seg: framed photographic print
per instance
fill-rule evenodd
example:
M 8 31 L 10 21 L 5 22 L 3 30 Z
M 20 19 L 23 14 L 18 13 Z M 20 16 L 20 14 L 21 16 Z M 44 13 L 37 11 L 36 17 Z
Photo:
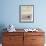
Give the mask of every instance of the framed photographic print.
M 28 23 L 29 22 L 34 22 L 34 5 L 20 5 L 19 8 L 19 21 L 22 22 Z

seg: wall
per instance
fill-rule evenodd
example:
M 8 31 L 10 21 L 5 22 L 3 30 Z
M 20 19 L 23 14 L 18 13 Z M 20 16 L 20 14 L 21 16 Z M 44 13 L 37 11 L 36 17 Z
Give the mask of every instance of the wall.
M 32 28 L 30 27 L 34 28 L 38 27 L 42 28 L 46 33 L 46 7 L 45 3 L 46 5 L 46 0 L 0 0 L 0 32 L 3 26 L 3 29 L 5 27 L 9 25 L 9 24 L 13 24 L 16 28 L 30 28 L 28 27 Z M 34 23 L 20 23 L 19 20 L 19 5 L 29 5 L 27 4 L 31 5 L 30 4 L 32 5 L 33 3 L 34 7 Z
M 31 27 L 29 28 L 34 27 L 39 27 L 39 25 L 42 27 L 46 28 L 46 20 L 45 22 L 46 18 L 46 12 L 45 14 L 46 10 L 46 6 L 45 3 L 46 5 L 46 0 L 42 1 L 43 0 L 0 0 L 1 8 L 0 21 L 0 26 L 2 24 L 6 26 L 10 24 L 12 24 L 17 28 L 27 28 Z M 34 23 L 20 23 L 19 20 L 19 5 L 25 5 L 23 4 L 28 5 L 29 4 L 30 5 L 31 4 L 32 5 L 33 3 L 34 7 Z

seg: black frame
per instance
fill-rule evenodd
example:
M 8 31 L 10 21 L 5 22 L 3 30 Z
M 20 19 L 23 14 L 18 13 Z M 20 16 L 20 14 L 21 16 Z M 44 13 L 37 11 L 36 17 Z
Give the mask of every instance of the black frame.
M 19 22 L 22 23 L 33 23 L 34 21 L 34 5 L 19 5 Z M 21 19 L 21 7 L 23 6 L 32 6 L 33 8 L 33 21 L 26 22 L 22 22 Z

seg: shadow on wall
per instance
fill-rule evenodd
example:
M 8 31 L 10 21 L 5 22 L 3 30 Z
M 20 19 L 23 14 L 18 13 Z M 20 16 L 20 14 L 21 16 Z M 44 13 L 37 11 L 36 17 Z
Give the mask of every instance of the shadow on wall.
M 6 28 L 4 24 L 0 24 L 0 43 L 2 43 L 2 36 L 4 35 L 1 33 L 6 31 L 5 29 L 5 31 L 2 29 Z

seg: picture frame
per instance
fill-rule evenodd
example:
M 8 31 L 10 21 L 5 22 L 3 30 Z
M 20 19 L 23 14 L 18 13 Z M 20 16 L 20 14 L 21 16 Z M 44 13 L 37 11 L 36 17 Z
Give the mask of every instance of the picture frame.
M 29 23 L 34 22 L 34 5 L 19 5 L 19 22 L 25 23 Z

